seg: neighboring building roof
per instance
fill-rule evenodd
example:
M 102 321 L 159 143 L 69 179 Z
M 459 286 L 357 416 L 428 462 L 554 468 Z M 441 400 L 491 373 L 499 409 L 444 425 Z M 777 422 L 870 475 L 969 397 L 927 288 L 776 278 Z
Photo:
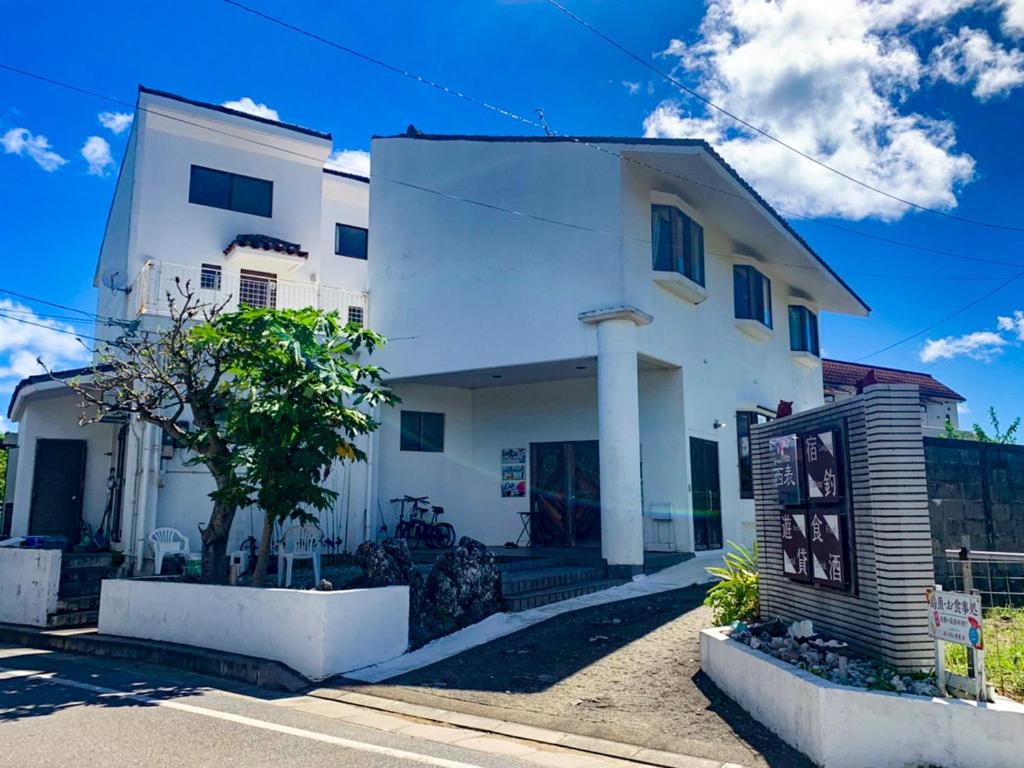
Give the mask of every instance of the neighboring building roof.
M 320 139 L 332 140 L 331 134 L 296 125 L 251 114 L 219 105 L 192 99 L 168 92 L 149 88 L 139 84 L 138 89 L 139 93 L 144 93 L 177 101 L 183 103 L 220 112 L 266 124 L 280 127 Z
M 372 138 L 421 140 L 430 141 L 461 141 L 511 143 L 545 142 L 549 143 L 608 144 L 683 147 L 696 147 L 702 149 L 713 159 L 768 213 L 816 260 L 822 265 L 866 311 L 870 312 L 870 306 L 854 291 L 786 220 L 704 139 L 692 138 L 659 138 L 580 136 L 499 136 L 481 135 L 427 134 L 416 131 L 411 125 L 406 133 L 390 136 L 376 136 Z
M 356 174 L 325 167 L 323 170 L 324 173 L 342 177 L 366 183 L 370 183 L 370 178 Z
M 238 234 L 224 250 L 226 256 L 233 248 L 238 247 L 277 252 L 304 258 L 308 258 L 308 252 L 302 250 L 300 244 L 289 242 L 278 238 L 260 234 Z
M 930 375 L 924 373 L 899 369 L 867 365 L 830 359 L 822 359 L 823 383 L 826 389 L 830 387 L 855 387 L 873 371 L 877 383 L 888 384 L 917 384 L 923 396 L 964 402 L 965 398 Z
M 102 364 L 98 366 L 90 366 L 47 373 L 26 377 L 19 382 L 12 393 L 9 403 L 7 414 L 8 418 L 12 417 L 14 407 L 21 392 L 25 389 L 38 384 L 54 380 L 63 381 L 89 375 L 95 372 L 107 372 L 113 369 L 110 364 Z

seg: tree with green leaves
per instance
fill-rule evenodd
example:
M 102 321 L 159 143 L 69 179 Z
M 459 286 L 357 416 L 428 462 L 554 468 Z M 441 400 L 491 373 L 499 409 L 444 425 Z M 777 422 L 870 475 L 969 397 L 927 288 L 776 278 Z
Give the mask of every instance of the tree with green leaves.
M 330 464 L 323 464 L 324 448 L 333 438 L 332 455 L 350 459 L 363 458 L 353 444 L 354 436 L 377 427 L 371 418 L 357 408 L 391 400 L 394 396 L 380 384 L 380 371 L 353 359 L 363 349 L 371 351 L 383 341 L 377 334 L 354 325 L 342 327 L 336 314 L 313 310 L 257 310 L 225 311 L 226 302 L 215 305 L 202 302 L 189 283 L 177 282 L 177 296 L 168 293 L 169 324 L 150 330 L 134 331 L 96 349 L 96 363 L 88 375 L 65 382 L 87 405 L 81 423 L 97 422 L 107 414 L 132 415 L 159 428 L 189 452 L 187 464 L 206 466 L 216 486 L 210 495 L 213 505 L 208 523 L 202 529 L 202 580 L 211 584 L 227 581 L 227 541 L 238 509 L 256 502 L 272 516 L 287 516 L 286 509 L 301 516 L 303 503 L 320 510 L 331 498 L 317 489 Z M 326 416 L 334 438 L 304 420 L 300 428 L 311 432 L 293 447 L 299 413 L 282 405 L 283 393 L 318 416 Z M 191 429 L 183 420 L 191 415 Z
M 236 313 L 224 314 L 192 331 L 196 344 L 224 349 L 231 390 L 224 427 L 233 449 L 230 460 L 247 504 L 256 504 L 265 515 L 254 580 L 257 585 L 264 583 L 274 525 L 292 519 L 303 523 L 316 521 L 315 513 L 330 509 L 338 494 L 323 485 L 335 459 L 361 461 L 367 458 L 355 441 L 379 425 L 361 406 L 393 405 L 398 398 L 382 384 L 379 368 L 355 361 L 361 350 L 371 352 L 383 341 L 376 333 L 353 324 L 342 326 L 336 314 L 312 309 L 294 310 L 244 309 Z M 235 501 L 233 488 L 224 494 L 226 501 Z
M 1001 424 L 995 408 L 990 406 L 988 411 L 992 429 L 991 435 L 977 423 L 972 425 L 972 430 L 977 440 L 983 442 L 1005 444 L 1017 444 L 1016 435 L 1021 423 L 1021 417 L 1019 416 L 1012 421 L 1004 432 L 1001 428 Z

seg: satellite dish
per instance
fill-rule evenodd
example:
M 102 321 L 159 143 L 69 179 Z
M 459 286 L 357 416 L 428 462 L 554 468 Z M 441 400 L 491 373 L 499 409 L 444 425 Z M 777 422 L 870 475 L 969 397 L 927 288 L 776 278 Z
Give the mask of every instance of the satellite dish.
M 112 292 L 120 292 L 129 293 L 130 289 L 126 284 L 124 272 L 117 269 L 111 268 L 106 270 L 101 274 L 100 283 Z

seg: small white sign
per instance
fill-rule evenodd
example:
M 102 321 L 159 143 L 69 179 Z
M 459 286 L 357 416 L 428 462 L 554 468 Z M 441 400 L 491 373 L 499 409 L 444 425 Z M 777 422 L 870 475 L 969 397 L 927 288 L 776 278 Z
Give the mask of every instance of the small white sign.
M 982 626 L 982 609 L 980 595 L 944 591 L 929 588 L 927 592 L 929 608 L 929 624 L 930 634 L 934 639 L 957 644 L 980 650 L 984 649 Z

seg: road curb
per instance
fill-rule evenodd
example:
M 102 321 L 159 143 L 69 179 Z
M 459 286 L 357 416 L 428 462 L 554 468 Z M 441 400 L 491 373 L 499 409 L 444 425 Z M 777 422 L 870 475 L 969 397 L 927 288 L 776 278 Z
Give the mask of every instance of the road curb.
M 623 759 L 663 768 L 744 768 L 736 763 L 725 763 L 715 760 L 649 748 L 638 745 L 511 722 L 483 716 L 462 713 L 437 707 L 415 704 L 374 694 L 358 693 L 332 688 L 315 688 L 305 692 L 305 695 L 432 722 L 440 723 L 513 738 L 561 747 L 617 759 Z

